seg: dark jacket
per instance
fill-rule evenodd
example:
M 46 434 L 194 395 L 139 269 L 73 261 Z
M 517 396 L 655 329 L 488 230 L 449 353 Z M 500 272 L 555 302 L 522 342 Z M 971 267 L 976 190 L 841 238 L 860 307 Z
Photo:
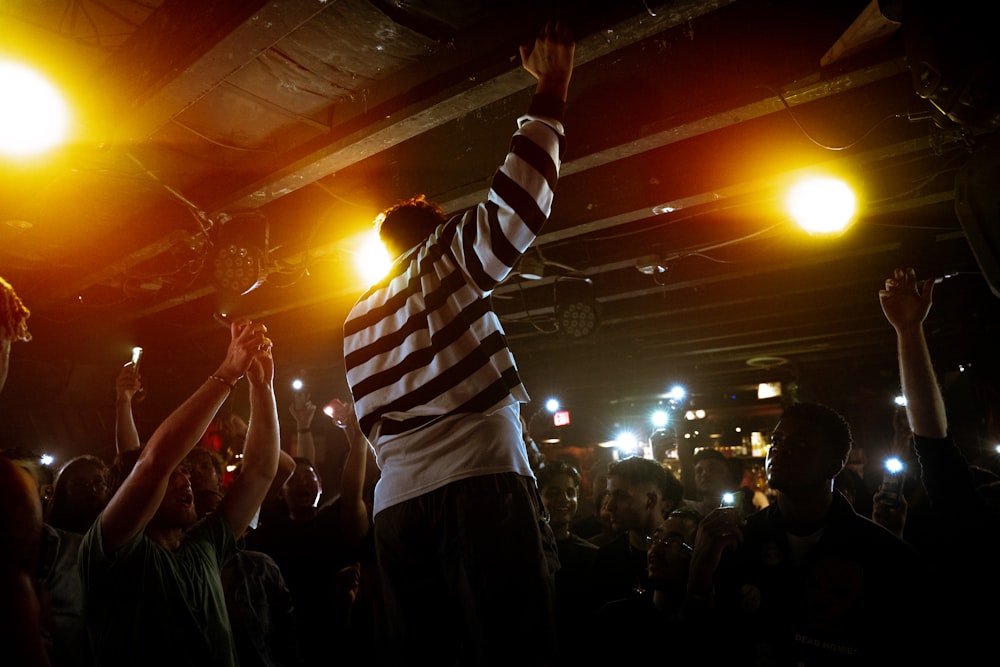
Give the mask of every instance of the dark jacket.
M 905 663 L 922 655 L 921 645 L 928 635 L 922 629 L 928 616 L 926 596 L 921 594 L 923 566 L 915 550 L 880 526 L 856 513 L 841 493 L 836 491 L 826 524 L 814 545 L 808 548 L 797 565 L 779 506 L 775 503 L 748 518 L 740 547 L 724 555 L 716 574 L 716 619 L 737 641 L 723 643 L 722 649 L 731 660 L 742 655 L 746 663 L 761 665 L 793 665 L 876 664 L 880 661 Z

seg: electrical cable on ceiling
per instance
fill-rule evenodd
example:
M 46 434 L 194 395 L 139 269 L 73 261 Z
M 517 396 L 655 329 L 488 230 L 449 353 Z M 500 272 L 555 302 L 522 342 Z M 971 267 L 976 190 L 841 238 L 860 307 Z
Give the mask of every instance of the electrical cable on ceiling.
M 177 190 L 163 181 L 154 173 L 149 169 L 130 151 L 125 151 L 126 156 L 140 168 L 146 175 L 171 195 L 187 207 L 199 225 L 201 231 L 208 239 L 209 231 L 213 227 L 213 223 L 205 211 L 187 198 Z
M 263 149 L 252 147 L 240 146 L 223 142 L 206 135 L 205 134 L 174 118 L 170 122 L 192 134 L 214 145 L 227 149 L 248 152 L 262 153 L 270 155 L 277 155 L 278 151 L 274 149 Z
M 782 104 L 792 120 L 805 137 L 811 142 L 823 149 L 833 151 L 842 151 L 853 147 L 862 141 L 884 123 L 890 120 L 904 118 L 911 120 L 909 113 L 899 113 L 889 114 L 877 122 L 855 140 L 843 146 L 832 146 L 824 143 L 814 138 L 811 134 L 801 123 L 784 96 L 781 92 L 769 85 L 761 84 L 756 87 L 767 90 L 777 97 Z M 922 119 L 922 116 L 915 119 Z
M 519 277 L 516 281 L 521 302 L 521 306 L 525 316 L 524 320 L 505 317 L 508 322 L 521 322 L 526 321 L 538 332 L 544 334 L 555 334 L 559 331 L 557 326 L 550 330 L 544 328 L 537 323 L 535 318 L 531 316 L 523 290 L 522 280 Z M 495 295 L 491 292 L 490 297 L 491 303 Z

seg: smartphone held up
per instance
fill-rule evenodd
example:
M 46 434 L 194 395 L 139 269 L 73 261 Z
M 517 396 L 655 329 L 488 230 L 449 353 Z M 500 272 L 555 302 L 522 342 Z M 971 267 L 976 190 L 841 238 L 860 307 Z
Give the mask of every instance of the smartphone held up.
M 304 408 L 311 398 L 306 388 L 305 383 L 301 378 L 294 378 L 291 383 L 292 391 L 293 405 L 296 410 L 300 410 Z
M 885 470 L 882 482 L 879 488 L 880 493 L 879 502 L 890 506 L 899 506 L 905 479 L 905 468 L 902 462 L 897 457 L 891 457 L 885 460 L 884 466 Z
M 138 373 L 139 363 L 143 354 L 143 348 L 139 346 L 133 346 L 131 352 L 131 357 L 129 361 L 124 364 L 124 367 L 132 366 L 138 379 Z M 140 385 L 138 389 L 133 396 L 133 400 L 140 403 L 145 397 L 145 389 Z

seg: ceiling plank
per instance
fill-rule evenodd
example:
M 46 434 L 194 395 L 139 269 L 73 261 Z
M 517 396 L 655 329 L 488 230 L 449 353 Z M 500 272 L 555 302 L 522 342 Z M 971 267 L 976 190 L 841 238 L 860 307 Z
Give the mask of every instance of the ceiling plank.
M 198 4 L 198 21 L 192 21 L 190 3 L 183 0 L 171 0 L 160 7 L 152 18 L 138 28 L 130 40 L 117 51 L 104 68 L 103 79 L 110 84 L 125 82 L 129 86 L 118 93 L 116 104 L 124 104 L 126 111 L 117 108 L 109 117 L 115 119 L 113 143 L 127 144 L 145 140 L 259 54 L 324 10 L 329 5 L 308 0 L 288 0 L 280 3 L 263 0 L 201 0 Z
M 519 66 L 485 81 L 473 83 L 467 81 L 419 101 L 383 119 L 304 156 L 268 177 L 237 192 L 229 200 L 218 205 L 218 211 L 239 211 L 256 209 L 315 181 L 398 145 L 408 140 L 530 87 L 533 82 L 532 77 Z M 630 18 L 602 32 L 581 39 L 576 48 L 575 67 L 579 67 L 673 27 L 730 4 L 733 0 L 684 0 L 675 4 L 667 11 Z

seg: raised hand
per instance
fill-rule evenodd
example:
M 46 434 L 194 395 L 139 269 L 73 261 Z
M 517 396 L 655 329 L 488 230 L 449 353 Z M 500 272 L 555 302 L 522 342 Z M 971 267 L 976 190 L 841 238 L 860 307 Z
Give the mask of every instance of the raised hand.
M 230 324 L 231 339 L 225 359 L 215 374 L 233 383 L 245 375 L 256 357 L 266 350 L 269 358 L 272 341 L 266 336 L 267 328 L 263 323 L 253 322 L 246 318 L 240 318 Z M 256 374 L 258 379 L 262 378 L 261 373 L 273 375 L 273 361 L 270 361 L 270 371 L 265 368 L 260 368 Z
M 316 409 L 316 405 L 308 398 L 300 404 L 293 402 L 289 407 L 289 411 L 299 428 L 307 428 L 311 425 Z
M 902 269 L 898 268 L 894 270 L 893 276 L 885 281 L 885 289 L 879 291 L 880 304 L 888 322 L 898 331 L 920 327 L 932 305 L 933 280 L 917 281 L 913 268 Z
M 135 397 L 142 392 L 141 377 L 136 366 L 129 362 L 120 370 L 116 379 L 116 396 L 120 399 L 130 402 Z
M 521 45 L 520 54 L 524 69 L 538 80 L 538 91 L 553 94 L 565 101 L 572 72 L 575 52 L 575 44 L 570 28 L 559 22 L 548 22 L 540 32 L 532 46 Z
M 269 339 L 265 338 L 265 342 L 259 348 L 258 352 L 252 359 L 247 371 L 248 381 L 253 385 L 262 386 L 269 385 L 273 382 L 274 372 L 274 364 L 272 352 L 272 343 Z
M 327 415 L 333 419 L 335 424 L 341 428 L 345 428 L 356 419 L 355 413 L 352 406 L 338 398 L 334 398 L 325 406 L 324 411 Z

